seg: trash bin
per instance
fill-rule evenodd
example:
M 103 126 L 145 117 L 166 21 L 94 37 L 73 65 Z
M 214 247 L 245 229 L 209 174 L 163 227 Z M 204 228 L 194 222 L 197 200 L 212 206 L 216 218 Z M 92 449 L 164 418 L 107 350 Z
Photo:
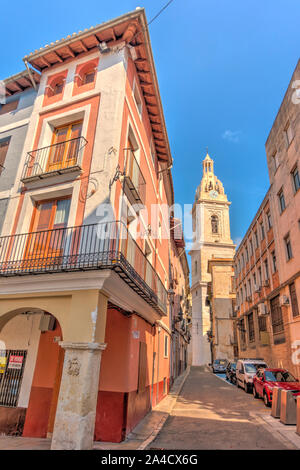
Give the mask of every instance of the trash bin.
M 281 393 L 281 405 L 280 418 L 280 422 L 287 425 L 296 425 L 297 423 L 297 411 L 296 400 L 292 392 L 287 390 L 282 390 Z
M 271 416 L 275 418 L 280 418 L 281 402 L 281 391 L 282 389 L 278 387 L 274 387 L 273 389 L 272 402 Z

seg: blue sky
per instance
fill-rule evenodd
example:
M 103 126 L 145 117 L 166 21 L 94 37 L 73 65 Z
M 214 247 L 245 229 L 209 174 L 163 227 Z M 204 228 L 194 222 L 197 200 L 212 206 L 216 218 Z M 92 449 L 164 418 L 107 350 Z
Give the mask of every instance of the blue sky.
M 173 172 L 176 202 L 187 204 L 193 202 L 196 188 L 200 181 L 202 172 L 202 162 L 208 146 L 210 155 L 215 161 L 215 172 L 222 181 L 231 202 L 231 222 L 232 238 L 236 240 L 243 236 L 266 192 L 269 185 L 264 145 L 299 56 L 299 29 L 300 7 L 299 0 L 175 0 L 150 27 L 151 40 L 174 163 Z M 8 2 L 2 3 L 0 38 L 0 79 L 23 70 L 22 57 L 48 43 L 133 10 L 138 6 L 145 7 L 148 21 L 160 10 L 167 0 L 122 1 L 116 0 L 108 2 L 92 0 L 85 2 L 60 0 L 54 9 L 49 3 L 27 0 L 26 5 L 18 0 L 12 5 Z

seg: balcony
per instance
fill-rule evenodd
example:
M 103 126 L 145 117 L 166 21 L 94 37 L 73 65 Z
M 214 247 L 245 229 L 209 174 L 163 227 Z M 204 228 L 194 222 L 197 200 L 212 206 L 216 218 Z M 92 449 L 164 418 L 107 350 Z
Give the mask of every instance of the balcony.
M 79 137 L 34 150 L 27 153 L 26 160 L 21 179 L 22 182 L 26 183 L 37 180 L 42 179 L 55 175 L 81 170 L 81 166 L 83 150 L 88 141 L 83 137 Z
M 3 237 L 0 237 L 0 276 L 6 277 L 19 275 L 82 271 L 88 270 L 109 269 L 113 270 L 136 292 L 149 304 L 162 315 L 167 315 L 167 292 L 157 273 L 123 223 L 118 221 L 111 222 L 55 229 Z
M 128 198 L 131 204 L 145 204 L 146 188 L 146 182 L 136 159 L 134 153 L 131 149 L 125 149 L 126 152 L 124 170 L 124 191 Z

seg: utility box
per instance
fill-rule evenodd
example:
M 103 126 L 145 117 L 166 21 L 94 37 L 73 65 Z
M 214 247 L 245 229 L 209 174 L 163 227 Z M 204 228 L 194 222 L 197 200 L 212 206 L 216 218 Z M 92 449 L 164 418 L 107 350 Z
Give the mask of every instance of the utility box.
M 281 406 L 281 393 L 282 389 L 278 387 L 274 387 L 273 390 L 272 403 L 271 416 L 275 418 L 280 418 Z
M 287 425 L 296 425 L 297 423 L 297 409 L 295 397 L 291 391 L 283 390 L 281 392 L 281 405 L 280 418 L 280 422 Z

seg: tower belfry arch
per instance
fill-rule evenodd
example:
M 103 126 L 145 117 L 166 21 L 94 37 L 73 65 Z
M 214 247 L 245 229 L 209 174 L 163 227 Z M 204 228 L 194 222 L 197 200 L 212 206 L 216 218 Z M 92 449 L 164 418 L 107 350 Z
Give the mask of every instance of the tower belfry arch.
M 207 152 L 202 164 L 202 179 L 196 191 L 195 199 L 192 212 L 194 232 L 193 246 L 190 252 L 192 268 L 192 306 L 193 328 L 192 335 L 193 365 L 203 365 L 209 363 L 217 356 L 227 358 L 233 355 L 231 343 L 232 329 L 232 302 L 233 296 L 231 284 L 231 279 L 233 275 L 233 260 L 235 249 L 230 233 L 229 202 L 222 183 L 214 173 L 214 161 Z

